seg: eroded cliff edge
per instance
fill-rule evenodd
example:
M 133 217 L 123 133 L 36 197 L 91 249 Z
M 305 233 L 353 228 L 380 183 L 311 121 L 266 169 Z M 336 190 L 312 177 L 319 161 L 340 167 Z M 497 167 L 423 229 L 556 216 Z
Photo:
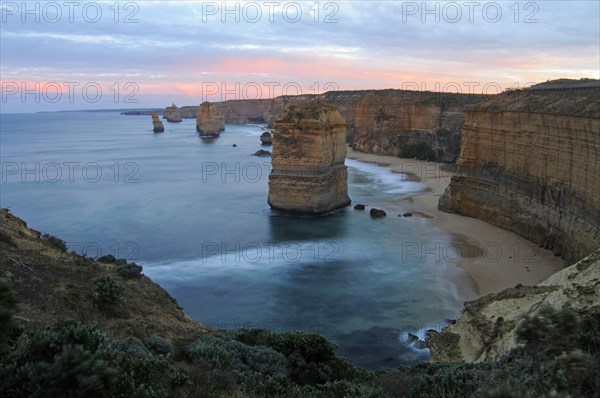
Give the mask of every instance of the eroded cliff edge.
M 600 311 L 600 249 L 589 256 L 551 276 L 545 281 L 535 286 L 521 286 L 485 296 L 477 300 L 465 303 L 465 307 L 457 321 L 440 333 L 428 333 L 427 344 L 430 349 L 432 362 L 477 362 L 498 360 L 515 348 L 519 346 L 516 335 L 518 327 L 528 318 L 539 316 L 545 305 L 559 310 L 567 306 L 579 314 L 585 314 Z
M 520 90 L 493 96 L 466 110 L 460 157 L 457 161 L 457 172 L 439 203 L 439 209 L 480 219 L 516 233 L 554 252 L 572 263 L 600 247 L 600 142 L 600 91 L 596 88 L 566 90 Z

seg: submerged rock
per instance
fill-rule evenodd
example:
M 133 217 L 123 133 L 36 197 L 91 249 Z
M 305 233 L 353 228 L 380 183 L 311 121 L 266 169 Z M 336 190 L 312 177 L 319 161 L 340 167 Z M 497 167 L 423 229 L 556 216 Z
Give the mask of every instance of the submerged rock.
M 152 117 L 153 129 L 154 133 L 157 133 L 164 132 L 164 126 L 162 122 L 160 120 L 157 112 L 153 112 L 151 116 Z
M 264 150 L 259 150 L 253 154 L 254 156 L 265 157 L 269 157 L 271 156 L 271 152 Z
M 384 210 L 372 208 L 370 211 L 370 216 L 373 218 L 378 218 L 385 217 L 387 214 Z
M 221 130 L 223 132 L 225 123 L 223 114 L 212 104 L 208 102 L 204 102 L 199 107 L 196 116 L 196 130 L 201 136 L 210 137 L 219 137 Z

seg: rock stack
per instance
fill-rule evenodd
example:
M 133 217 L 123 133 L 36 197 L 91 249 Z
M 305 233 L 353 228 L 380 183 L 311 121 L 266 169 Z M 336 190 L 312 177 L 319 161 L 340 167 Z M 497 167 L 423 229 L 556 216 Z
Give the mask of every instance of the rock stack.
M 221 130 L 223 132 L 225 123 L 223 114 L 212 104 L 208 102 L 204 102 L 199 107 L 196 116 L 196 130 L 201 136 L 210 137 L 219 137 Z
M 163 112 L 163 119 L 164 119 L 168 120 L 166 121 L 172 123 L 177 123 L 182 121 L 182 118 L 181 113 L 178 107 L 173 103 L 170 107 L 165 108 Z
M 154 133 L 157 133 L 164 132 L 164 126 L 162 122 L 160 120 L 157 112 L 153 112 L 151 116 L 152 116 L 153 129 Z
M 347 170 L 344 164 L 346 155 L 346 125 L 337 108 L 317 102 L 308 102 L 297 106 L 292 106 L 283 112 L 275 123 L 273 138 L 272 165 L 273 169 L 269 179 L 269 188 L 268 203 L 272 208 L 287 212 L 309 214 L 322 214 L 347 205 L 351 202 L 347 193 Z

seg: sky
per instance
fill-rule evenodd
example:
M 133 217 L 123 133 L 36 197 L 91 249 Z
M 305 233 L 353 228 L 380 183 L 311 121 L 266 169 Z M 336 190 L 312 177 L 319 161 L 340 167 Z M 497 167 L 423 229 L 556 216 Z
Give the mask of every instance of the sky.
M 178 105 L 196 105 L 204 101 L 267 98 L 283 95 L 319 93 L 331 90 L 380 89 L 389 88 L 471 93 L 497 93 L 509 87 L 522 87 L 555 78 L 600 78 L 600 1 L 295 1 L 273 1 L 29 1 L 0 1 L 0 113 L 109 108 L 164 107 L 174 102 Z

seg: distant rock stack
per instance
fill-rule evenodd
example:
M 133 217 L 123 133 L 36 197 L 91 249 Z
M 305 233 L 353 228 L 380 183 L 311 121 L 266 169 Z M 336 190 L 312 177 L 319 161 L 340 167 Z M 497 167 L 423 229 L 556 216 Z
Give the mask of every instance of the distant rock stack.
M 201 136 L 212 137 L 219 137 L 221 130 L 223 132 L 225 123 L 224 116 L 215 106 L 208 102 L 204 102 L 199 107 L 196 116 L 196 130 Z
M 164 132 L 164 126 L 162 122 L 160 120 L 157 112 L 153 112 L 151 116 L 152 116 L 153 130 L 156 133 Z
M 182 121 L 182 116 L 180 111 L 178 107 L 173 103 L 170 107 L 165 108 L 163 112 L 163 119 L 164 119 L 168 120 L 166 121 L 172 123 L 177 123 Z
M 346 206 L 351 202 L 347 192 L 347 170 L 344 164 L 346 155 L 346 125 L 337 108 L 316 102 L 309 102 L 296 106 L 292 106 L 282 113 L 275 123 L 275 129 L 273 134 L 272 169 L 269 179 L 268 203 L 272 208 L 287 212 L 309 214 L 321 214 Z

